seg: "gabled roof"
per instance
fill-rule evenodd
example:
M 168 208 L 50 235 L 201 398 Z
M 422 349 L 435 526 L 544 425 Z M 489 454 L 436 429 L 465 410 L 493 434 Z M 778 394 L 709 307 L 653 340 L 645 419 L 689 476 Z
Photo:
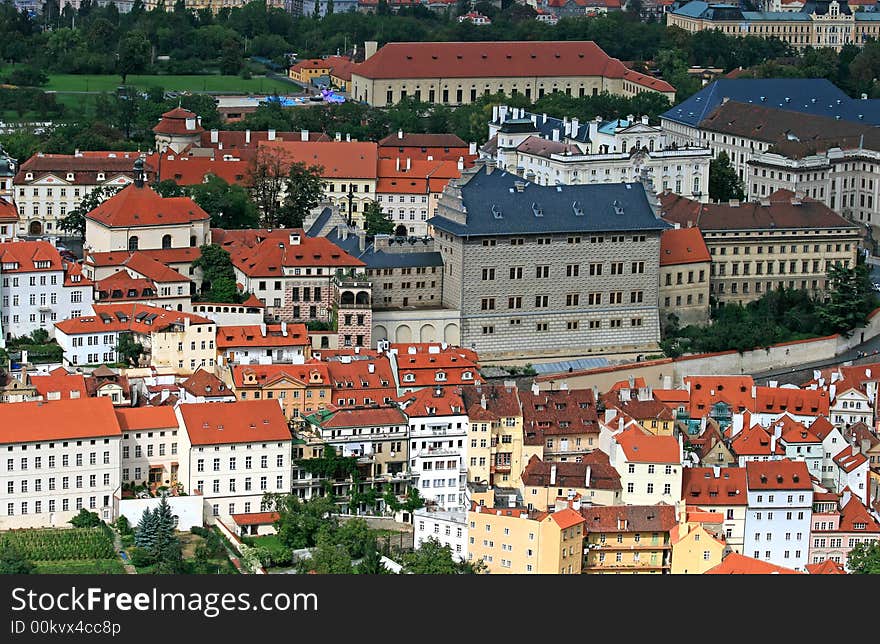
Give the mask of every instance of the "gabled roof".
M 826 559 L 820 563 L 808 564 L 806 566 L 807 572 L 810 574 L 847 574 L 843 565 L 839 563 L 837 563 L 830 559 Z
M 35 387 L 38 395 L 42 396 L 44 400 L 49 400 L 49 394 L 54 392 L 60 394 L 60 399 L 67 400 L 75 397 L 71 394 L 76 393 L 75 398 L 83 398 L 87 396 L 86 384 L 83 375 L 79 373 L 69 373 L 64 367 L 58 367 L 45 375 L 33 375 L 29 377 L 31 385 Z
M 745 427 L 735 436 L 730 445 L 732 451 L 738 456 L 767 456 L 776 455 L 780 456 L 785 454 L 785 450 L 778 440 L 774 447 L 771 435 L 763 428 L 759 424 L 749 428 Z
M 236 389 L 257 386 L 261 387 L 271 385 L 284 379 L 292 380 L 305 386 L 322 387 L 331 387 L 327 364 L 316 360 L 310 360 L 301 365 L 285 364 L 259 365 L 232 365 L 233 382 Z M 254 375 L 256 384 L 245 383 L 246 376 Z M 313 375 L 317 376 L 313 380 Z
M 722 563 L 706 571 L 704 574 L 803 574 L 791 569 L 783 567 L 767 562 L 762 561 L 733 552 L 730 552 L 724 559 Z
M 536 394 L 531 391 L 522 391 L 518 393 L 522 408 L 524 430 L 524 443 L 528 445 L 543 445 L 545 437 L 552 436 L 579 435 L 587 433 L 598 434 L 600 430 L 595 400 L 592 389 L 565 389 L 567 390 L 540 391 Z
M 191 186 L 203 184 L 209 176 L 216 176 L 231 184 L 244 184 L 248 179 L 249 161 L 238 158 L 228 159 L 216 156 L 207 157 L 199 156 L 185 156 L 165 152 L 160 158 L 159 154 L 149 155 L 148 162 L 159 170 L 158 179 L 163 180 L 173 180 L 178 186 Z
M 153 258 L 145 252 L 141 251 L 130 252 L 126 251 L 115 251 L 117 252 L 88 253 L 84 263 L 95 266 L 115 266 L 127 268 L 156 283 L 172 283 L 189 282 L 190 279 L 158 260 Z M 114 276 L 105 279 L 113 279 Z
M 211 217 L 189 197 L 177 197 L 163 198 L 146 184 L 140 187 L 134 184 L 130 184 L 87 214 L 87 218 L 111 228 L 119 227 L 121 228 L 187 224 L 207 220 Z
M 157 294 L 152 281 L 141 278 L 133 278 L 127 271 L 121 270 L 108 277 L 97 281 L 94 285 L 98 295 L 97 299 L 103 302 L 110 300 L 117 301 L 152 299 L 156 298 Z
M 718 476 L 715 476 L 715 467 L 696 467 L 694 468 L 683 468 L 682 475 L 682 498 L 686 503 L 704 506 L 722 506 L 747 505 L 747 491 L 746 472 L 745 468 L 731 467 L 717 468 Z
M 438 417 L 464 414 L 464 403 L 460 393 L 456 387 L 427 387 L 403 395 L 396 400 L 402 405 L 405 414 L 410 418 Z
M 105 152 L 103 153 L 83 153 L 76 155 L 38 153 L 32 156 L 18 167 L 13 183 L 17 186 L 45 180 L 45 183 L 55 183 L 59 186 L 71 185 L 99 185 L 107 182 L 127 184 L 134 178 L 134 163 L 142 154 L 138 152 Z M 154 169 L 148 164 L 145 168 L 149 177 Z M 104 179 L 98 180 L 98 174 L 104 175 Z M 32 179 L 25 178 L 30 172 Z M 113 181 L 114 177 L 123 181 Z M 72 173 L 72 179 L 67 178 Z M 53 182 L 53 177 L 58 180 Z
M 537 455 L 533 455 L 522 472 L 523 485 L 533 487 L 553 487 L 567 489 L 579 489 L 583 488 L 617 490 L 621 489 L 620 476 L 616 469 L 612 467 L 605 453 L 598 450 L 584 455 L 581 462 L 551 462 L 541 460 Z M 557 468 L 555 482 L 551 483 L 553 467 Z M 586 478 L 588 469 L 589 469 L 589 483 Z
M 0 243 L 0 270 L 5 274 L 44 271 L 58 271 L 63 270 L 64 264 L 58 251 L 51 243 L 44 241 L 17 241 Z M 48 262 L 48 265 L 37 268 L 36 263 Z
M 723 402 L 732 407 L 733 414 L 742 410 L 754 410 L 754 402 L 752 391 L 754 382 L 751 376 L 726 376 L 701 375 L 697 376 L 686 376 L 683 381 L 690 386 L 690 406 L 689 413 L 692 418 L 700 418 L 709 414 L 716 403 Z
M 402 133 L 401 137 L 399 133 L 393 133 L 383 138 L 378 141 L 379 151 L 380 156 L 384 153 L 389 153 L 381 149 L 386 147 L 391 148 L 408 148 L 412 147 L 417 148 L 461 148 L 468 149 L 468 143 L 463 140 L 455 134 L 445 133 L 432 134 L 414 133 Z
M 829 412 L 829 395 L 827 391 L 780 387 L 756 387 L 756 395 L 755 412 L 772 414 L 786 412 L 800 416 L 827 416 Z
M 108 332 L 130 331 L 144 335 L 161 332 L 172 326 L 185 324 L 187 319 L 192 324 L 215 324 L 212 320 L 192 313 L 173 311 L 140 303 L 96 304 L 92 306 L 94 314 L 65 320 L 55 324 L 56 329 L 68 335 Z
M 19 220 L 19 215 L 14 203 L 3 198 L 0 198 L 0 224 L 16 224 Z
M 307 327 L 303 324 L 286 324 L 286 329 L 280 324 L 269 324 L 267 325 L 252 325 L 218 326 L 217 331 L 217 349 L 225 349 L 243 347 L 295 347 L 310 345 Z
M 812 485 L 806 463 L 802 461 L 793 461 L 786 459 L 772 461 L 748 461 L 745 466 L 749 490 L 812 490 Z
M 192 445 L 214 445 L 234 443 L 247 443 L 269 441 L 290 441 L 292 437 L 278 400 L 254 400 L 223 403 L 182 404 L 178 407 Z
M 635 428 L 631 428 L 613 437 L 622 449 L 628 462 L 641 463 L 677 464 L 681 462 L 680 448 L 678 440 L 671 436 L 657 436 L 645 433 Z
M 323 429 L 333 429 L 355 427 L 370 427 L 390 425 L 395 426 L 408 424 L 406 416 L 396 407 L 388 406 L 384 407 L 374 406 L 376 407 L 339 409 L 334 411 L 327 411 L 311 415 L 306 418 Z
M 661 234 L 660 265 L 663 266 L 709 262 L 710 255 L 699 228 L 689 228 L 667 229 Z
M 825 416 L 819 416 L 810 426 L 810 431 L 823 441 L 828 434 L 836 428 Z
M 558 526 L 560 530 L 564 530 L 586 522 L 583 516 L 571 508 L 567 507 L 549 514 L 549 516 Z
M 8 444 L 50 441 L 60 441 L 83 438 L 120 436 L 121 432 L 116 418 L 111 400 L 107 397 L 85 398 L 42 402 L 24 402 L 0 404 L 0 444 Z
M 115 412 L 121 431 L 132 431 L 162 429 L 176 429 L 180 425 L 172 407 L 160 406 L 162 407 L 145 407 L 123 408 L 116 409 Z
M 599 77 L 624 79 L 645 88 L 663 92 L 674 92 L 674 88 L 666 82 L 626 68 L 618 59 L 610 57 L 592 41 L 508 41 L 504 42 L 430 42 L 388 43 L 367 60 L 351 69 L 353 74 L 370 79 L 420 78 L 463 78 L 544 77 L 551 68 L 556 77 Z
M 676 524 L 675 507 L 659 503 L 658 505 L 595 506 L 582 506 L 579 513 L 586 519 L 585 528 L 585 533 L 617 532 L 668 532 Z
M 845 472 L 850 473 L 869 461 L 856 447 L 848 446 L 834 456 L 833 460 L 836 465 Z
M 797 444 L 820 443 L 822 439 L 804 425 L 785 414 L 771 424 L 771 429 L 777 426 L 781 426 L 782 431 L 781 440 L 788 444 Z
M 260 525 L 272 524 L 279 519 L 280 515 L 276 512 L 257 512 L 259 513 L 236 514 L 231 515 L 231 517 L 237 526 Z
M 213 397 L 234 396 L 234 394 L 226 384 L 215 375 L 200 367 L 189 377 L 181 383 L 181 388 L 196 397 L 204 397 L 208 398 Z
M 869 511 L 856 494 L 851 494 L 848 502 L 840 509 L 840 520 L 838 530 L 842 532 L 864 532 L 872 534 L 880 533 L 880 522 Z M 865 527 L 855 528 L 855 524 L 864 524 Z
M 522 416 L 521 404 L 515 387 L 506 387 L 498 385 L 483 385 L 479 386 L 466 386 L 461 389 L 462 395 L 468 415 L 471 421 L 496 421 L 506 417 L 517 417 Z M 485 410 L 482 404 L 485 397 Z
M 258 145 L 258 150 L 271 154 L 277 154 L 284 165 L 303 161 L 307 166 L 317 165 L 322 168 L 321 177 L 328 179 L 375 179 L 377 175 L 377 144 L 373 142 L 345 141 L 314 142 L 292 141 L 276 141 L 262 141 Z

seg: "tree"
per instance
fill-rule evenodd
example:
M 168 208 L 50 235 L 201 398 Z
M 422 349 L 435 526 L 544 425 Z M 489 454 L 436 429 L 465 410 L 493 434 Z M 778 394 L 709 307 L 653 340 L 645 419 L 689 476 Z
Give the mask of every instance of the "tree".
M 381 560 L 381 555 L 378 549 L 375 537 L 371 537 L 364 546 L 364 555 L 356 570 L 357 574 L 373 575 L 382 574 L 390 574 Z
M 96 188 L 90 192 L 85 194 L 76 207 L 68 212 L 58 223 L 58 227 L 73 236 L 83 239 L 85 235 L 86 221 L 86 215 L 97 208 L 103 202 L 118 192 L 118 188 L 104 186 Z
M 33 343 L 38 345 L 42 344 L 46 344 L 49 340 L 49 332 L 45 329 L 39 328 L 32 331 L 29 337 Z
M 135 538 L 134 542 L 136 546 L 150 552 L 153 550 L 156 542 L 156 533 L 157 521 L 154 512 L 147 507 L 143 512 L 135 531 Z
M 97 513 L 88 511 L 84 508 L 81 508 L 79 513 L 68 522 L 77 528 L 88 528 L 100 525 L 102 522 Z
M 263 225 L 278 227 L 278 214 L 281 207 L 281 196 L 288 178 L 286 157 L 282 152 L 268 148 L 260 148 L 249 165 L 248 178 L 246 184 L 252 199 L 260 211 Z
M 220 62 L 220 70 L 223 75 L 236 75 L 242 69 L 242 47 L 240 42 L 234 38 L 230 38 L 223 44 Z
M 291 550 L 316 546 L 319 533 L 335 531 L 338 522 L 335 516 L 336 506 L 329 497 L 314 497 L 304 502 L 291 494 L 276 494 L 268 493 L 263 498 L 262 507 L 263 511 L 273 511 L 279 514 L 278 520 L 274 523 L 279 541 Z
M 847 557 L 847 569 L 853 574 L 880 574 L 880 541 L 875 541 L 869 542 L 861 542 L 855 545 L 850 551 Z
M 17 549 L 5 542 L 0 542 L 0 575 L 11 575 L 34 574 L 36 567 L 33 563 L 27 560 Z
M 217 244 L 200 246 L 201 256 L 193 262 L 193 267 L 201 269 L 203 277 L 202 292 L 204 298 L 211 302 L 225 302 L 236 303 L 242 301 L 237 289 L 234 270 L 229 252 Z
M 207 182 L 193 186 L 189 189 L 190 197 L 210 215 L 212 227 L 227 229 L 237 229 L 256 228 L 259 223 L 259 212 L 244 187 L 236 184 L 229 184 L 223 179 L 214 175 L 210 175 Z
M 454 560 L 451 547 L 447 544 L 443 544 L 437 539 L 431 538 L 421 543 L 419 548 L 402 556 L 403 572 L 411 574 L 472 574 L 485 570 L 485 564 L 480 560 L 472 564 L 466 561 L 460 562 Z
M 165 179 L 151 185 L 152 189 L 164 198 L 186 196 L 186 191 L 183 187 L 178 185 L 174 179 Z
M 117 59 L 117 72 L 121 76 L 123 86 L 126 82 L 129 74 L 143 71 L 146 67 L 150 53 L 150 44 L 145 35 L 139 31 L 131 31 L 119 41 L 119 45 Z
M 279 213 L 277 226 L 287 228 L 297 228 L 302 226 L 304 218 L 308 215 L 311 209 L 316 207 L 323 196 L 325 183 L 321 176 L 323 168 L 315 165 L 308 166 L 303 162 L 295 162 L 290 166 L 286 181 L 286 193 L 283 207 Z
M 375 202 L 370 202 L 365 209 L 364 213 L 365 221 L 365 228 L 367 236 L 374 236 L 378 234 L 393 234 L 395 226 L 389 215 L 383 212 L 381 205 Z
M 869 313 L 876 307 L 877 297 L 873 289 L 869 269 L 860 255 L 858 264 L 851 268 L 836 264 L 830 266 L 827 272 L 828 284 L 828 299 L 819 306 L 818 313 L 819 319 L 823 321 L 829 333 L 841 333 L 848 336 L 852 330 L 865 324 Z
M 134 335 L 130 332 L 124 332 L 119 335 L 116 350 L 119 357 L 124 361 L 127 366 L 137 367 L 144 352 L 144 348 L 142 344 L 134 340 Z
M 48 76 L 40 69 L 32 67 L 24 67 L 15 69 L 6 77 L 5 82 L 13 85 L 28 86 L 35 87 L 45 85 L 48 81 Z
M 334 542 L 339 545 L 344 546 L 352 558 L 359 559 L 365 556 L 372 534 L 371 530 L 365 520 L 360 518 L 353 518 L 341 522 L 338 528 L 333 534 Z
M 716 201 L 724 202 L 734 199 L 740 200 L 745 198 L 745 191 L 744 186 L 730 162 L 728 155 L 723 151 L 718 153 L 716 158 L 710 162 L 709 181 L 709 197 Z
M 321 535 L 316 546 L 309 558 L 303 558 L 298 561 L 296 567 L 301 574 L 313 573 L 320 574 L 351 574 L 355 571 L 352 566 L 351 556 L 343 545 L 336 543 L 327 535 Z

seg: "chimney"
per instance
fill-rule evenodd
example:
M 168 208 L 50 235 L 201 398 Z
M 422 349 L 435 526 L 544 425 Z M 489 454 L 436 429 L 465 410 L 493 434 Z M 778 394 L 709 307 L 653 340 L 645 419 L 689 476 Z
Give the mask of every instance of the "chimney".
M 251 141 L 251 133 L 250 129 L 246 129 L 245 134 L 245 142 L 248 146 L 249 145 Z
M 194 131 L 196 128 L 196 120 L 193 116 L 193 118 L 186 118 L 185 121 L 185 129 L 189 131 Z
M 274 129 L 269 129 L 268 131 L 268 135 L 267 137 L 268 141 L 274 141 L 276 137 L 276 130 Z
M 282 336 L 287 336 L 287 322 L 282 320 L 281 324 L 281 328 Z
M 397 135 L 398 139 L 401 139 L 401 141 L 404 137 L 404 131 L 401 129 L 399 129 Z
M 649 124 L 649 119 L 648 115 L 645 115 L 641 116 L 641 122 L 642 124 L 647 125 Z
M 531 390 L 532 394 L 536 396 L 539 395 L 540 391 L 539 387 L 537 383 L 538 382 L 533 381 L 531 386 Z
M 717 466 L 713 466 L 713 477 L 715 478 L 719 478 L 720 476 L 720 466 L 715 465 Z
M 591 479 L 591 466 L 587 464 L 585 475 L 585 488 L 589 488 L 590 487 Z
M 579 126 L 579 119 L 575 117 L 571 118 L 571 136 L 574 138 L 578 136 Z
M 482 393 L 480 403 L 481 406 L 484 411 L 487 407 L 487 403 L 485 394 L 483 394 Z
M 365 57 L 364 59 L 365 61 L 377 53 L 378 45 L 377 41 L 365 41 L 364 46 Z
M 368 368 L 368 373 L 375 373 L 375 364 L 371 362 L 367 364 Z
M 477 144 L 476 142 L 473 142 L 469 143 L 469 155 L 473 155 L 472 156 L 477 154 Z
M 409 171 L 411 168 L 411 158 L 407 157 L 406 162 L 406 171 Z
M 300 133 L 301 139 L 301 141 L 305 142 L 309 141 L 309 130 L 307 129 L 301 129 Z
M 557 127 L 552 130 L 552 141 L 557 142 L 560 140 L 560 131 Z
M 460 172 L 464 170 L 464 164 L 463 157 L 459 157 L 457 163 L 457 170 Z
M 400 170 L 400 159 L 398 156 L 396 159 L 396 171 L 399 172 Z
M 351 137 L 350 133 L 346 133 L 346 142 L 351 142 Z
M 216 129 L 212 129 L 210 132 L 210 139 L 211 143 L 215 144 L 219 142 L 219 131 Z
M 552 486 L 556 484 L 557 472 L 557 468 L 556 464 L 551 465 L 550 478 L 550 485 Z
M 336 132 L 334 136 L 334 140 L 337 142 L 341 142 L 341 134 L 340 132 Z
M 770 453 L 772 454 L 770 455 L 775 454 L 776 446 L 776 440 L 777 438 L 775 434 L 771 436 L 770 449 Z
M 498 105 L 494 105 L 492 109 L 492 121 L 493 123 L 498 121 L 499 115 L 499 107 Z

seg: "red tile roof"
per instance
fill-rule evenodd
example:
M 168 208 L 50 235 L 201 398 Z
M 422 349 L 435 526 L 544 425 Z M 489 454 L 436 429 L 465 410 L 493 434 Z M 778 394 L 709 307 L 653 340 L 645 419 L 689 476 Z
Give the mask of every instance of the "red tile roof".
M 230 515 L 231 517 L 238 526 L 272 524 L 279 519 L 280 515 L 276 512 L 257 512 L 259 513 L 237 514 Z
M 475 364 L 479 364 L 479 357 L 476 351 L 467 348 L 441 343 L 421 342 L 423 343 L 390 343 L 389 350 L 396 350 L 398 356 L 402 357 L 423 354 L 450 354 L 458 356 Z
M 115 412 L 121 431 L 133 431 L 159 429 L 175 429 L 179 427 L 178 420 L 172 407 L 160 407 L 118 408 Z
M 609 57 L 594 41 L 508 41 L 504 42 L 430 42 L 388 43 L 367 60 L 353 68 L 352 73 L 368 79 L 425 78 L 472 78 L 545 77 L 549 68 L 559 77 L 593 77 L 620 78 L 649 89 L 664 92 L 674 92 L 674 88 L 666 82 L 628 69 L 618 59 Z
M 259 142 L 268 140 L 269 132 L 265 130 L 261 131 L 239 130 L 218 130 L 216 131 L 206 131 L 201 134 L 199 145 L 202 148 L 213 148 L 218 151 L 222 150 L 221 154 L 233 154 L 242 158 L 251 159 L 255 153 Z M 302 141 L 302 131 L 290 132 L 282 132 L 276 131 L 274 135 L 276 141 Z M 324 132 L 308 132 L 308 140 L 315 142 L 327 142 L 331 140 Z M 212 143 L 212 137 L 216 134 L 217 141 Z
M 326 364 L 312 360 L 300 365 L 284 364 L 262 365 L 234 365 L 232 369 L 233 381 L 236 388 L 259 386 L 260 387 L 270 385 L 284 378 L 292 379 L 305 385 L 316 387 L 330 387 L 329 371 Z M 245 384 L 245 375 L 253 374 L 256 379 L 256 385 Z M 317 378 L 313 378 L 313 374 L 317 374 Z
M 13 224 L 18 222 L 19 218 L 18 212 L 14 204 L 6 199 L 0 198 L 0 224 Z
M 730 446 L 732 451 L 738 456 L 755 456 L 784 455 L 785 451 L 779 441 L 776 441 L 774 450 L 770 448 L 773 443 L 771 439 L 771 434 L 758 424 L 750 428 L 744 427 L 733 439 Z
M 291 441 L 291 434 L 280 406 L 276 400 L 256 400 L 221 403 L 183 404 L 178 407 L 192 445 L 213 445 L 233 443 L 245 443 L 269 441 Z
M 224 349 L 242 347 L 290 347 L 305 346 L 310 344 L 307 327 L 303 324 L 286 324 L 286 332 L 282 332 L 281 324 L 270 324 L 265 326 L 265 332 L 262 325 L 218 326 L 217 331 L 217 349 Z
M 410 169 L 406 170 L 406 162 L 402 161 L 398 170 L 398 159 L 379 159 L 378 164 L 378 178 L 376 190 L 376 194 L 425 194 L 441 192 L 450 179 L 461 177 L 455 161 L 434 160 L 430 161 L 418 159 L 409 161 Z
M 645 433 L 635 428 L 631 428 L 613 437 L 623 450 L 628 462 L 647 463 L 680 463 L 679 443 L 673 436 L 657 436 Z
M 181 107 L 177 107 L 163 114 L 161 119 L 158 124 L 154 126 L 153 131 L 158 134 L 179 135 L 195 135 L 204 131 L 199 122 L 197 115 L 193 112 Z M 191 120 L 194 126 L 193 128 L 187 128 L 187 120 Z
M 85 398 L 44 402 L 25 402 L 0 404 L 0 444 L 52 441 L 60 441 L 83 438 L 120 436 L 121 432 L 116 418 L 111 400 L 107 397 L 91 398 Z
M 563 508 L 565 509 L 558 510 L 549 514 L 549 516 L 558 526 L 560 530 L 564 530 L 580 524 L 584 524 L 586 520 L 581 514 L 570 508 Z
M 157 283 L 171 283 L 190 282 L 189 278 L 139 250 L 129 254 L 126 250 L 113 253 L 100 253 L 102 266 L 116 266 L 128 268 L 150 280 Z M 89 253 L 85 263 L 94 264 L 93 255 Z
M 316 165 L 322 167 L 321 177 L 328 179 L 375 179 L 377 175 L 377 146 L 375 142 L 337 141 L 326 142 L 280 141 L 264 141 L 258 144 L 258 150 L 271 154 L 277 154 L 285 165 L 303 161 L 307 166 Z
M 384 148 L 447 148 L 451 150 L 458 148 L 467 151 L 469 147 L 468 143 L 454 134 L 440 133 L 434 134 L 412 133 L 403 133 L 402 138 L 397 132 L 380 139 L 378 143 L 380 156 L 391 153 Z
M 95 283 L 95 289 L 99 295 L 98 299 L 102 302 L 110 300 L 117 301 L 152 299 L 157 297 L 153 282 L 146 279 L 131 277 L 127 271 L 120 271 Z
M 807 563 L 806 568 L 809 574 L 847 574 L 843 565 L 835 562 L 829 558 L 820 563 L 808 564 Z
M 93 305 L 94 315 L 68 319 L 54 324 L 58 330 L 68 335 L 107 332 L 130 331 L 144 335 L 162 331 L 172 325 L 178 324 L 183 325 L 186 318 L 193 324 L 215 324 L 211 320 L 192 313 L 173 311 L 140 303 L 122 303 L 120 304 Z M 148 324 L 146 319 L 154 315 Z
M 852 446 L 848 446 L 834 456 L 833 460 L 839 468 L 848 473 L 853 471 L 862 465 L 867 463 L 868 459 L 860 452 L 858 448 Z
M 158 179 L 163 180 L 173 180 L 177 185 L 184 186 L 200 185 L 205 182 L 206 178 L 213 175 L 222 179 L 230 184 L 245 184 L 249 179 L 249 161 L 237 158 L 229 160 L 219 157 L 183 156 L 176 154 L 164 153 L 160 161 L 158 154 L 149 155 L 149 163 L 159 171 Z
M 697 468 L 683 468 L 682 475 L 682 497 L 686 503 L 704 506 L 710 506 L 747 505 L 746 469 L 742 468 L 731 467 L 719 468 L 719 476 L 715 477 L 713 467 L 699 467 Z
M 670 229 L 664 230 L 661 236 L 660 265 L 662 266 L 709 262 L 710 255 L 699 228 L 688 228 Z
M 775 461 L 748 461 L 745 466 L 749 490 L 812 490 L 809 472 L 805 462 L 783 459 Z
M 353 359 L 348 363 L 337 360 L 324 361 L 328 371 L 329 382 L 332 387 L 332 402 L 338 406 L 343 406 L 338 403 L 340 398 L 346 400 L 355 399 L 353 405 L 347 402 L 345 404 L 350 406 L 371 404 L 365 401 L 369 399 L 376 403 L 384 403 L 386 398 L 393 399 L 397 397 L 397 391 L 391 365 L 387 357 L 381 356 L 376 358 L 364 359 Z M 369 372 L 371 364 L 374 372 Z
M 682 404 L 688 407 L 690 400 L 690 394 L 687 390 L 681 389 L 652 389 L 652 394 L 654 399 L 674 409 Z
M 454 387 L 427 387 L 405 394 L 397 399 L 402 406 L 406 415 L 410 418 L 421 417 L 419 418 L 458 415 L 464 414 L 464 404 L 460 392 Z
M 200 367 L 194 373 L 181 383 L 181 388 L 194 396 L 203 397 L 234 396 L 232 390 L 221 380 L 215 375 Z
M 396 407 L 380 407 L 338 409 L 320 417 L 312 416 L 322 429 L 333 429 L 355 427 L 364 427 L 394 425 L 409 425 L 406 416 Z
M 850 499 L 840 511 L 840 520 L 838 531 L 843 532 L 864 532 L 874 534 L 880 533 L 880 522 L 869 511 L 856 494 L 851 494 Z M 865 524 L 864 528 L 855 529 L 855 524 Z
M 209 220 L 210 216 L 189 197 L 179 197 L 163 198 L 151 188 L 145 185 L 141 187 L 131 184 L 103 202 L 96 208 L 87 214 L 86 218 L 100 223 L 108 227 L 134 227 L 187 224 L 197 221 Z
M 829 433 L 835 429 L 835 426 L 824 416 L 819 416 L 810 426 L 810 431 L 817 436 L 820 440 L 824 440 Z
M 0 266 L 3 274 L 45 271 L 58 271 L 63 270 L 63 261 L 58 251 L 51 243 L 44 241 L 18 241 L 0 243 Z M 48 262 L 48 266 L 36 267 L 36 262 Z
M 821 443 L 821 439 L 809 429 L 808 429 L 801 423 L 793 419 L 789 415 L 784 415 L 779 420 L 775 421 L 771 424 L 771 430 L 779 425 L 782 429 L 781 439 L 786 443 L 792 444 Z
M 756 387 L 756 401 L 754 411 L 758 413 L 768 413 L 773 414 L 787 411 L 792 414 L 802 416 L 827 416 L 829 412 L 829 393 L 824 390 L 808 390 L 796 388 L 774 387 Z
M 791 569 L 786 568 L 741 555 L 732 551 L 725 558 L 722 563 L 706 571 L 704 574 L 803 574 Z
M 87 396 L 87 391 L 83 375 L 79 373 L 69 373 L 64 367 L 59 367 L 49 372 L 49 375 L 30 375 L 30 382 L 36 389 L 36 393 L 44 398 L 44 400 L 48 400 L 48 393 L 53 392 L 60 393 L 62 400 L 71 399 L 72 392 L 77 392 L 77 398 L 83 398 Z
M 551 487 L 577 489 L 582 488 L 621 490 L 620 476 L 615 468 L 611 466 L 607 455 L 599 450 L 583 455 L 581 462 L 553 462 L 541 460 L 537 455 L 533 455 L 523 470 L 522 479 L 524 485 L 534 487 Z M 551 484 L 553 466 L 557 469 L 555 482 Z M 590 471 L 590 479 L 588 484 L 586 478 L 588 467 Z
M 690 384 L 690 406 L 689 413 L 692 418 L 702 418 L 710 413 L 713 405 L 719 402 L 723 402 L 731 406 L 734 413 L 744 410 L 754 410 L 754 401 L 752 397 L 753 379 L 749 376 L 688 376 L 684 378 L 685 385 Z
M 540 391 L 537 395 L 530 391 L 522 391 L 518 393 L 522 408 L 524 432 L 524 443 L 528 445 L 543 445 L 547 436 L 579 435 L 593 433 L 598 437 L 599 425 L 595 398 L 591 389 L 566 389 L 568 390 Z
M 497 421 L 503 418 L 513 418 L 522 416 L 521 404 L 518 397 L 518 393 L 515 387 L 506 387 L 497 385 L 463 386 L 461 392 L 470 421 Z M 485 396 L 485 409 L 483 409 L 482 401 Z
M 662 504 L 656 505 L 596 506 L 581 506 L 580 513 L 586 520 L 585 533 L 620 532 L 667 532 L 677 524 L 674 506 Z
M 19 166 L 14 181 L 14 185 L 26 185 L 35 181 L 42 181 L 46 183 L 55 183 L 59 186 L 70 185 L 128 184 L 134 176 L 134 162 L 141 157 L 141 152 L 96 152 L 77 155 L 53 154 L 35 154 Z M 152 178 L 152 168 L 148 164 L 145 168 L 149 180 Z M 103 174 L 105 178 L 98 181 L 98 174 Z M 26 178 L 29 172 L 32 176 L 31 180 Z M 68 174 L 73 174 L 73 179 L 68 179 Z M 52 177 L 57 178 L 57 182 L 53 182 Z

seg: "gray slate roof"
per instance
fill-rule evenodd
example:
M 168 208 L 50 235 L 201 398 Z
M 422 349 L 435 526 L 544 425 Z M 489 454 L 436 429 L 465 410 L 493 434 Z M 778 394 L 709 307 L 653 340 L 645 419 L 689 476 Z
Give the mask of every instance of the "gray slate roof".
M 422 252 L 388 253 L 381 251 L 374 251 L 372 245 L 357 258 L 366 263 L 366 268 L 394 268 L 443 266 L 442 256 L 440 252 Z
M 467 211 L 467 224 L 463 225 L 439 215 L 432 218 L 427 222 L 437 228 L 458 236 L 481 236 L 526 234 L 617 231 L 658 231 L 671 227 L 655 216 L 642 185 L 638 183 L 622 183 L 554 186 L 542 186 L 526 182 L 516 175 L 499 170 L 487 174 L 485 168 L 481 168 L 469 182 L 461 187 L 462 199 Z M 515 181 L 526 184 L 522 193 L 515 190 Z M 576 208 L 583 213 L 576 215 Z

